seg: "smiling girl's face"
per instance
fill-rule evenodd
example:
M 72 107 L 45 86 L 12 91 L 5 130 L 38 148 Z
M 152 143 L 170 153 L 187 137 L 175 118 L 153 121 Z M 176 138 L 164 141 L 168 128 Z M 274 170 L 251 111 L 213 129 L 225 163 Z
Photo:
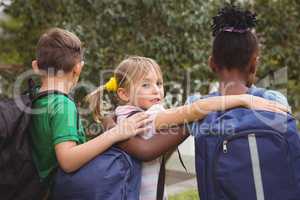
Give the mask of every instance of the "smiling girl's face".
M 130 97 L 129 104 L 132 105 L 139 107 L 143 109 L 148 109 L 153 105 L 162 103 L 164 97 L 164 93 L 163 82 L 161 74 L 153 68 L 152 67 L 149 71 L 145 72 L 145 74 L 141 79 L 141 80 L 136 81 L 132 86 L 130 90 Z
M 149 109 L 152 105 L 161 103 L 164 97 L 164 93 L 162 73 L 159 65 L 153 60 L 145 57 L 134 56 L 129 58 L 122 61 L 117 68 L 114 73 L 118 83 L 117 95 L 122 104 L 136 106 L 141 108 L 145 110 Z

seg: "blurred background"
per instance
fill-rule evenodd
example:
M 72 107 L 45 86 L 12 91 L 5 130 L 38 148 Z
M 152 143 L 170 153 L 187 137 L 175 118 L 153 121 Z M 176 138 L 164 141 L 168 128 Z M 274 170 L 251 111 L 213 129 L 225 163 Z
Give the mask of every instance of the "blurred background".
M 77 34 L 84 44 L 85 50 L 85 66 L 80 81 L 82 87 L 78 86 L 74 92 L 79 105 L 82 98 L 87 92 L 87 85 L 95 87 L 108 78 L 112 69 L 127 55 L 139 55 L 153 58 L 158 62 L 162 69 L 164 75 L 167 107 L 182 105 L 188 95 L 196 93 L 202 95 L 217 88 L 216 78 L 207 65 L 207 61 L 211 51 L 212 36 L 211 31 L 211 18 L 224 3 L 233 3 L 242 7 L 251 9 L 257 13 L 259 21 L 256 30 L 261 46 L 261 60 L 257 79 L 260 86 L 279 90 L 287 96 L 295 116 L 300 120 L 300 63 L 299 59 L 300 49 L 300 0 L 239 0 L 233 1 L 211 0 L 204 1 L 196 0 L 0 0 L 0 98 L 11 97 L 16 77 L 31 68 L 31 62 L 35 57 L 35 47 L 41 33 L 51 27 L 58 27 L 66 29 Z M 179 165 L 177 154 L 173 154 L 167 165 L 168 169 L 167 178 L 168 192 L 172 199 L 198 199 L 196 189 L 194 166 L 194 149 L 193 138 L 190 138 L 179 147 L 187 166 L 189 174 Z M 87 133 L 91 133 L 91 119 L 89 115 L 83 113 L 86 123 Z

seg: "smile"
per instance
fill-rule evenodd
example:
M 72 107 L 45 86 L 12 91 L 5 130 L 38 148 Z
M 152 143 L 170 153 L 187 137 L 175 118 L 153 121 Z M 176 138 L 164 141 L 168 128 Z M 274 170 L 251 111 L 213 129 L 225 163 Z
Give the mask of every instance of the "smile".
M 150 99 L 151 103 L 159 103 L 161 101 L 160 98 L 155 98 L 151 100 Z

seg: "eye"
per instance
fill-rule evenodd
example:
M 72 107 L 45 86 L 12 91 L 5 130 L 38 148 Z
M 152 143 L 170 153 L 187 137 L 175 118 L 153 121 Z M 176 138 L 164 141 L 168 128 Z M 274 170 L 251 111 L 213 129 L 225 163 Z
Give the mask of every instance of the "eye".
M 163 82 L 162 81 L 158 81 L 157 84 L 157 86 L 162 86 L 163 84 Z
M 143 82 L 142 87 L 146 88 L 150 87 L 150 84 L 148 83 L 144 83 Z

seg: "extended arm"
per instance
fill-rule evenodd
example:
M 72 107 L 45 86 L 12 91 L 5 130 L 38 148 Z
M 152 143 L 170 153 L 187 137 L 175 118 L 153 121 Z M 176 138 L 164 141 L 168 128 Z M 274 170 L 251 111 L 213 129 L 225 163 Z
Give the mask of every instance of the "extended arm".
M 167 152 L 175 148 L 186 139 L 189 135 L 187 128 L 183 126 L 179 126 L 171 130 L 161 133 L 157 133 L 151 138 L 147 140 L 139 136 L 136 136 L 129 139 L 118 144 L 119 147 L 126 152 L 136 158 L 143 161 L 150 161 L 155 159 L 162 155 L 162 154 Z
M 65 172 L 72 172 L 77 170 L 89 161 L 95 157 L 102 153 L 115 143 L 126 139 L 148 130 L 148 128 L 143 126 L 149 122 L 148 115 L 143 113 L 139 113 L 127 119 L 122 122 L 113 128 L 107 131 L 93 139 L 87 142 L 82 144 L 78 144 L 73 141 L 67 141 L 59 143 L 55 145 L 55 150 L 57 159 L 60 166 Z
M 192 104 L 186 105 L 160 112 L 156 115 L 155 122 L 155 129 L 167 129 L 172 126 L 202 119 L 211 112 L 229 109 L 241 106 L 247 107 L 253 109 L 257 109 L 280 112 L 287 111 L 287 107 L 276 104 L 274 102 L 250 95 L 233 95 L 229 96 L 224 96 L 212 97 L 196 101 Z M 129 154 L 141 160 L 146 161 L 152 160 L 158 157 L 162 154 L 170 150 L 178 145 L 189 136 L 187 128 L 182 127 L 178 130 L 178 134 L 157 134 L 148 140 L 146 140 L 140 137 L 133 137 L 128 140 L 118 144 L 120 148 L 121 148 Z
M 170 126 L 178 125 L 202 119 L 207 116 L 211 112 L 224 110 L 231 109 L 237 107 L 246 107 L 251 109 L 272 111 L 275 112 L 287 112 L 289 108 L 283 105 L 277 104 L 273 101 L 270 101 L 262 98 L 246 94 L 241 95 L 234 95 L 211 97 L 207 98 L 198 100 L 191 104 L 169 109 L 165 111 L 160 112 L 156 115 L 155 122 L 155 128 L 157 129 L 166 128 Z

